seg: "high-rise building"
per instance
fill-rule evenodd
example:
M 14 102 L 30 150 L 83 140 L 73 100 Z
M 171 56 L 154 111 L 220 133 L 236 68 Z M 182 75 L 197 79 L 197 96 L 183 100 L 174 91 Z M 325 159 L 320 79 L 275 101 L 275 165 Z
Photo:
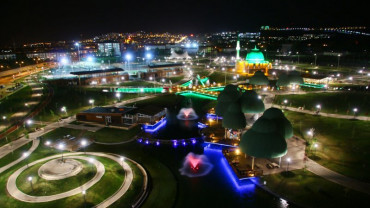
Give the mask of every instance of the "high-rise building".
M 115 42 L 106 42 L 102 43 L 98 43 L 98 56 L 121 56 L 120 44 Z

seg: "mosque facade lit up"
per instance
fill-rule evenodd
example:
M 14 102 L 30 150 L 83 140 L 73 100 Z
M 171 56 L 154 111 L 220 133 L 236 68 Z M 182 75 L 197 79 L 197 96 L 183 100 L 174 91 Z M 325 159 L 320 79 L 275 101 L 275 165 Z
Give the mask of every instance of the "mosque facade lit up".
M 236 52 L 237 50 L 235 67 L 238 74 L 248 75 L 252 76 L 256 71 L 262 71 L 267 77 L 268 75 L 268 70 L 272 68 L 272 64 L 270 62 L 266 61 L 262 52 L 256 47 L 250 51 L 247 55 L 245 60 L 240 59 L 240 42 L 238 39 L 237 43 Z

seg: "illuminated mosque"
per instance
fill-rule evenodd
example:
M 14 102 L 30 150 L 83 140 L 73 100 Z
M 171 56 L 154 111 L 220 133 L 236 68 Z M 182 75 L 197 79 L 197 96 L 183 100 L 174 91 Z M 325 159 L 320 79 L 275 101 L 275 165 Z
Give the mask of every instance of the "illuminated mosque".
M 240 58 L 240 42 L 238 39 L 237 43 L 236 50 L 237 51 L 235 67 L 238 74 L 248 75 L 252 76 L 257 71 L 262 71 L 267 77 L 268 75 L 268 70 L 272 68 L 272 64 L 265 60 L 263 53 L 255 46 L 255 48 L 251 50 L 252 51 L 247 54 L 245 61 Z

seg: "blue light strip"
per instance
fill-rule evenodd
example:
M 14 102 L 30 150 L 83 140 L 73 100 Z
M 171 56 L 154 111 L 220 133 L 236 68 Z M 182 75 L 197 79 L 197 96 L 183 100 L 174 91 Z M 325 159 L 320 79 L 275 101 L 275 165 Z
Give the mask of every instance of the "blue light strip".
M 165 125 L 167 121 L 166 122 L 166 118 L 164 118 L 162 119 L 153 125 L 143 125 L 144 131 L 150 133 L 152 133 L 156 131 L 165 126 Z
M 217 114 L 212 114 L 208 113 L 206 115 L 207 119 L 212 119 L 217 120 L 218 119 L 222 119 L 222 117 L 215 115 Z
M 216 143 L 209 142 L 205 142 L 203 143 L 208 144 L 210 145 L 207 147 L 212 148 L 210 146 L 212 145 L 221 146 L 232 147 L 236 148 L 239 146 L 235 146 L 226 144 Z
M 198 122 L 198 128 L 202 129 L 208 127 L 207 125 L 200 122 Z
M 224 156 L 221 149 L 214 149 L 210 146 L 212 145 L 208 145 L 204 148 L 205 152 L 210 151 L 217 153 L 215 154 L 220 154 L 221 159 L 219 160 L 223 171 L 225 171 L 227 176 L 228 176 L 229 180 L 239 192 L 254 192 L 255 186 L 255 185 L 253 182 L 254 177 L 239 179 L 234 172 Z

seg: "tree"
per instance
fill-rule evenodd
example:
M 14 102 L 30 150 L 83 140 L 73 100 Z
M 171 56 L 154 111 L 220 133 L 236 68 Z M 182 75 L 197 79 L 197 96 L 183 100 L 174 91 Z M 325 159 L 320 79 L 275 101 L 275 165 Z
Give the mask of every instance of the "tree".
M 284 74 L 281 74 L 278 79 L 276 83 L 276 84 L 278 87 L 285 86 L 289 85 L 290 82 L 289 81 L 288 75 Z
M 249 84 L 256 85 L 267 85 L 269 84 L 269 80 L 268 79 L 264 74 L 262 71 L 256 71 L 252 77 L 250 78 L 249 83 Z
M 284 156 L 287 152 L 287 144 L 283 136 L 278 132 L 278 128 L 273 120 L 268 119 L 263 117 L 261 117 L 253 124 L 252 128 L 243 134 L 239 145 L 242 151 L 243 152 L 251 156 L 252 156 L 252 171 L 254 168 L 254 157 L 265 158 L 275 158 Z
M 299 72 L 297 71 L 292 71 L 288 74 L 289 84 L 303 84 L 304 82 L 304 81 Z
M 242 113 L 260 113 L 264 111 L 266 109 L 262 100 L 258 98 L 258 96 L 256 92 L 252 90 L 246 90 L 242 95 L 240 99 Z
M 285 116 L 280 109 L 271 107 L 273 108 L 271 108 L 267 109 L 261 117 L 269 119 L 276 123 L 277 129 L 277 131 L 286 139 L 288 139 L 292 137 L 293 135 L 293 128 L 290 122 Z
M 223 117 L 223 120 L 222 125 L 224 128 L 235 129 L 241 129 L 245 128 L 246 124 L 246 119 L 244 115 L 241 110 L 240 104 L 237 102 L 236 102 L 229 104 L 229 105 L 226 112 Z

